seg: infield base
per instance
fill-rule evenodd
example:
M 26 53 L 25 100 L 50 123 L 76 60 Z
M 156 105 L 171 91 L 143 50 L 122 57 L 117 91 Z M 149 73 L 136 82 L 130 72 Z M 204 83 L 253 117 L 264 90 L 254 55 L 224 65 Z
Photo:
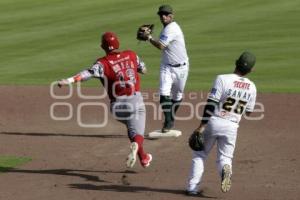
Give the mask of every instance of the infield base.
M 148 134 L 149 138 L 154 138 L 169 137 L 178 137 L 182 135 L 182 132 L 179 130 L 171 130 L 165 133 L 162 133 L 161 130 L 157 130 L 153 131 Z

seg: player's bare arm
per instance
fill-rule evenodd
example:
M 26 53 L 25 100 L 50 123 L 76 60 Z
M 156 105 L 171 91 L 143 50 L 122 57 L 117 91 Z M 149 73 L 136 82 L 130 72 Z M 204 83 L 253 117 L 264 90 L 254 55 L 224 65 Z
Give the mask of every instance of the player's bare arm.
M 162 50 L 166 48 L 162 43 L 157 40 L 152 38 L 151 36 L 149 40 L 149 41 L 152 45 L 160 50 Z
M 160 18 L 160 20 L 164 27 L 171 23 L 173 21 L 174 15 L 171 13 L 162 11 L 160 12 L 159 10 L 158 14 Z M 161 50 L 163 50 L 167 47 L 163 45 L 159 40 L 153 39 L 151 35 L 150 34 L 149 39 L 150 43 L 157 48 Z

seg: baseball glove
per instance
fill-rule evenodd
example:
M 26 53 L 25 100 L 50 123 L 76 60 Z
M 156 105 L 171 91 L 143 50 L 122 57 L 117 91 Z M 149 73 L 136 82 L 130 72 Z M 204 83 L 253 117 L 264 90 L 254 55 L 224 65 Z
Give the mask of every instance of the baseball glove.
M 191 135 L 189 138 L 189 145 L 192 150 L 196 151 L 200 151 L 204 150 L 204 141 L 203 130 L 201 131 L 195 130 Z
M 137 31 L 137 40 L 143 41 L 147 41 L 151 35 L 153 31 L 154 27 L 154 24 L 145 24 L 141 26 L 140 26 Z

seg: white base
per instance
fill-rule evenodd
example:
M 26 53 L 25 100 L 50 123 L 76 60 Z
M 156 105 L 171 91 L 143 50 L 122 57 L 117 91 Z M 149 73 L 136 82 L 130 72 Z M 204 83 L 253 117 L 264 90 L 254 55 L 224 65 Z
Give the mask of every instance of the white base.
M 162 133 L 161 130 L 157 130 L 153 131 L 148 134 L 149 138 L 153 138 L 168 137 L 178 137 L 182 135 L 182 132 L 178 130 L 171 130 L 165 133 Z

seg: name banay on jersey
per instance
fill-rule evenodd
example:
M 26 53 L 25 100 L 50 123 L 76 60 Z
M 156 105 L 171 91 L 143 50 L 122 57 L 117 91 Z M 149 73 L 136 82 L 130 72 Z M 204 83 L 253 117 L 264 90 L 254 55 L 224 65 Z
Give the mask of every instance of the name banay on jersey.
M 224 75 L 220 75 L 215 79 L 213 87 L 210 93 L 208 98 L 214 101 L 219 102 L 219 106 L 214 110 L 214 116 L 223 118 L 229 120 L 233 122 L 239 123 L 241 116 L 244 112 L 253 112 L 255 104 L 256 98 L 256 87 L 254 83 L 247 78 L 239 76 L 235 74 L 226 74 Z

